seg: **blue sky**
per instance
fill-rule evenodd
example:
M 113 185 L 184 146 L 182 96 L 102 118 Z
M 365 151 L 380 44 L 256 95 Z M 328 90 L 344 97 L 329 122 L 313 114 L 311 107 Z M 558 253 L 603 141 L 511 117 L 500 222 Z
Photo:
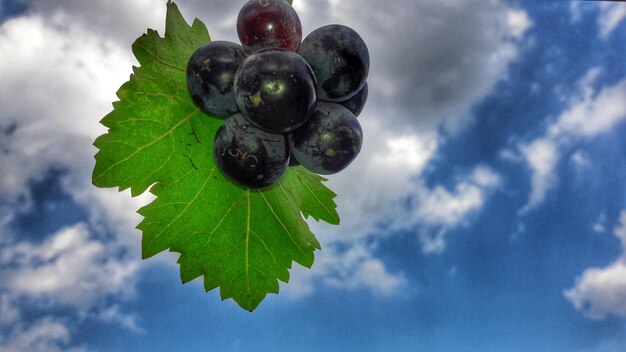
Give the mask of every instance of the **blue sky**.
M 217 291 L 205 293 L 198 281 L 181 285 L 175 254 L 165 252 L 147 261 L 140 260 L 140 233 L 133 228 L 142 220 L 134 211 L 152 200 L 147 194 L 133 199 L 128 193 L 91 186 L 95 137 L 107 131 L 97 123 L 110 109 L 116 89 L 128 78 L 133 61 L 129 44 L 149 27 L 163 31 L 165 1 L 2 1 L 0 5 L 0 250 L 0 352 L 31 351 L 551 351 L 614 352 L 626 350 L 626 67 L 626 4 L 605 2 L 527 1 L 430 2 L 399 0 L 393 9 L 380 0 L 293 0 L 306 33 L 326 23 L 344 23 L 358 30 L 371 51 L 370 100 L 360 118 L 366 136 L 362 154 L 346 171 L 332 177 L 327 185 L 336 191 L 342 226 L 310 223 L 323 245 L 312 270 L 294 267 L 290 284 L 281 285 L 281 294 L 270 296 L 251 314 L 229 301 L 222 302 Z M 243 2 L 179 0 L 179 6 L 188 20 L 197 16 L 205 22 L 214 39 L 237 40 L 233 22 Z

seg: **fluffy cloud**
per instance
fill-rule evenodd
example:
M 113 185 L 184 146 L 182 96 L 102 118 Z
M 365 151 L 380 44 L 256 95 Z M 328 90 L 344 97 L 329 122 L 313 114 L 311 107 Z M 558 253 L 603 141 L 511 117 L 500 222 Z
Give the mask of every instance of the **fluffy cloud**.
M 87 348 L 76 346 L 71 346 L 70 342 L 71 338 L 71 334 L 66 325 L 61 322 L 50 318 L 46 318 L 38 321 L 25 330 L 19 327 L 15 328 L 13 332 L 0 347 L 0 352 L 21 352 L 25 351 L 40 352 L 86 352 Z
M 605 268 L 591 268 L 585 271 L 576 281 L 576 285 L 572 288 L 564 292 L 565 297 L 573 304 L 576 309 L 581 311 L 589 318 L 598 320 L 606 318 L 611 315 L 626 317 L 626 285 L 626 211 L 623 211 L 620 219 L 620 225 L 615 229 L 614 234 L 621 242 L 624 252 L 621 258 L 612 264 Z
M 442 142 L 441 127 L 453 134 L 471 122 L 471 107 L 487 95 L 499 80 L 506 79 L 507 65 L 518 56 L 518 44 L 532 24 L 526 12 L 499 1 L 489 1 L 471 4 L 463 1 L 429 2 L 399 1 L 388 7 L 388 2 L 379 0 L 352 1 L 313 0 L 293 2 L 303 23 L 305 35 L 320 26 L 331 23 L 343 23 L 356 29 L 367 43 L 370 50 L 372 69 L 369 76 L 370 100 L 359 120 L 366 132 L 364 146 L 359 157 L 347 170 L 331 177 L 328 185 L 338 194 L 337 201 L 342 220 L 340 228 L 312 222 L 311 227 L 320 238 L 324 249 L 316 259 L 316 268 L 324 256 L 331 256 L 336 242 L 347 243 L 367 237 L 382 235 L 376 225 L 389 219 L 397 221 L 396 228 L 410 224 L 414 228 L 418 218 L 425 218 L 431 204 L 451 213 L 447 219 L 417 230 L 430 252 L 439 252 L 445 247 L 444 234 L 464 222 L 466 216 L 478 212 L 493 186 L 476 185 L 471 175 L 461 175 L 458 184 L 451 191 L 439 186 L 429 189 L 419 178 L 436 155 Z M 238 40 L 234 29 L 239 4 L 216 1 L 211 5 L 218 8 L 210 11 L 203 1 L 192 0 L 179 3 L 183 13 L 199 17 L 206 23 L 213 39 Z M 426 196 L 430 201 L 413 205 L 413 212 L 396 213 L 399 203 L 411 195 L 416 199 Z M 432 236 L 433 230 L 441 234 L 434 246 Z M 391 47 L 390 38 L 403 38 Z M 304 273 L 294 269 L 294 280 Z M 398 33 L 397 28 L 404 28 L 403 33 Z
M 404 131 L 408 128 L 432 128 L 443 125 L 450 131 L 459 131 L 471 118 L 470 107 L 490 92 L 494 85 L 506 75 L 507 66 L 517 55 L 516 38 L 520 38 L 529 26 L 524 20 L 524 11 L 509 7 L 500 1 L 467 2 L 463 1 L 419 2 L 408 0 L 395 1 L 393 6 L 382 0 L 357 1 L 330 1 L 327 7 L 331 17 L 320 17 L 352 26 L 362 35 L 368 44 L 372 58 L 372 71 L 369 78 L 375 113 L 390 124 L 389 128 L 394 131 Z M 400 38 L 392 47 L 389 38 Z M 398 33 L 399 27 L 404 32 Z
M 36 2 L 29 16 L 10 19 L 0 26 L 0 51 L 9 54 L 0 56 L 0 105 L 4 107 L 0 113 L 0 168 L 7 171 L 0 180 L 0 230 L 3 234 L 0 252 L 3 304 L 10 300 L 12 309 L 2 308 L 2 321 L 17 328 L 9 329 L 1 344 L 6 351 L 56 351 L 71 349 L 71 329 L 77 318 L 117 324 L 137 333 L 140 329 L 132 324 L 133 314 L 120 312 L 115 316 L 106 312 L 112 308 L 108 304 L 131 297 L 138 265 L 136 261 L 118 257 L 123 252 L 138 253 L 138 238 L 129 235 L 139 219 L 135 211 L 146 199 L 130 199 L 127 194 L 119 194 L 114 190 L 97 190 L 91 184 L 90 179 L 95 149 L 91 145 L 95 137 L 105 131 L 97 121 L 109 111 L 117 89 L 128 77 L 133 61 L 125 43 L 124 48 L 119 42 L 83 26 L 65 11 L 38 12 Z M 94 236 L 85 224 L 78 224 L 49 235 L 43 243 L 15 242 L 7 226 L 16 213 L 28 211 L 31 205 L 29 184 L 42 180 L 52 168 L 64 170 L 61 187 L 78 203 L 85 206 L 90 215 L 89 224 L 100 233 L 112 230 L 120 237 L 103 241 Z M 41 308 L 39 322 L 22 321 L 21 311 L 24 304 Z M 58 320 L 59 314 L 43 309 L 50 306 L 64 309 L 73 316 L 68 320 Z
M 444 246 L 443 235 L 464 221 L 466 216 L 479 210 L 484 203 L 487 187 L 472 185 L 472 175 L 459 175 L 459 183 L 450 190 L 439 185 L 427 186 L 422 180 L 422 175 L 434 159 L 447 136 L 458 132 L 472 120 L 471 107 L 490 93 L 496 83 L 506 77 L 507 66 L 518 56 L 518 44 L 533 23 L 525 12 L 498 1 L 472 2 L 456 1 L 430 2 L 398 1 L 391 7 L 387 1 L 371 0 L 357 2 L 317 0 L 305 3 L 301 17 L 308 31 L 327 23 L 343 23 L 356 29 L 369 45 L 372 64 L 369 79 L 370 99 L 360 120 L 366 132 L 363 152 L 346 171 L 332 177 L 329 185 L 340 195 L 337 199 L 342 220 L 341 229 L 313 225 L 327 243 L 382 234 L 376 225 L 384 222 L 391 228 L 409 227 L 416 231 L 429 252 L 439 252 Z M 417 222 L 439 209 L 451 212 L 448 219 L 437 218 L 437 224 L 418 227 Z M 410 210 L 398 209 L 406 198 L 413 199 Z M 437 245 L 433 247 L 432 232 L 441 233 Z M 392 43 L 388 38 L 400 38 Z
M 381 261 L 373 257 L 372 252 L 376 249 L 359 241 L 345 250 L 340 250 L 335 246 L 330 246 L 318 253 L 314 266 L 310 269 L 305 269 L 301 267 L 297 267 L 292 270 L 292 278 L 288 285 L 283 285 L 281 291 L 287 296 L 293 298 L 301 298 L 313 293 L 317 285 L 352 291 L 359 289 L 366 289 L 378 296 L 386 297 L 399 295 L 407 285 L 405 277 L 400 273 L 390 273 Z
M 340 22 L 355 27 L 369 44 L 373 64 L 370 79 L 371 101 L 360 119 L 367 133 L 365 146 L 359 159 L 345 172 L 332 178 L 330 185 L 337 193 L 343 226 L 333 229 L 321 224 L 312 224 L 324 244 L 309 281 L 350 290 L 365 289 L 382 296 L 389 295 L 405 284 L 402 274 L 389 272 L 370 247 L 360 245 L 359 239 L 378 234 L 375 226 L 409 196 L 426 200 L 412 202 L 410 212 L 404 212 L 395 226 L 415 227 L 416 221 L 434 216 L 424 233 L 436 230 L 442 234 L 434 246 L 427 235 L 420 235 L 431 252 L 440 251 L 444 245 L 442 236 L 481 208 L 496 176 L 481 167 L 462 176 L 452 190 L 437 186 L 429 189 L 419 177 L 436 155 L 442 140 L 441 127 L 450 133 L 457 132 L 471 120 L 470 108 L 489 93 L 497 81 L 506 76 L 506 67 L 517 56 L 517 44 L 532 23 L 524 12 L 496 0 L 471 4 L 459 0 L 433 3 L 403 0 L 393 6 L 379 0 L 360 2 L 315 0 L 295 2 L 307 32 L 326 23 Z M 97 121 L 111 109 L 117 88 L 127 79 L 134 61 L 129 49 L 132 41 L 149 27 L 163 32 L 165 5 L 160 0 L 120 1 L 61 1 L 32 1 L 27 16 L 10 19 L 0 26 L 0 52 L 11 54 L 0 56 L 0 133 L 0 161 L 3 170 L 11 170 L 0 179 L 0 222 L 7 225 L 17 209 L 28 210 L 29 183 L 42 178 L 49 169 L 55 167 L 67 170 L 61 184 L 75 201 L 89 209 L 89 228 L 113 229 L 119 246 L 138 253 L 137 231 L 131 230 L 140 220 L 135 210 L 150 200 L 150 196 L 131 199 L 127 193 L 96 189 L 89 183 L 95 151 L 91 141 L 106 131 Z M 136 268 L 126 271 L 103 259 L 109 248 L 78 226 L 53 235 L 40 246 L 26 243 L 12 245 L 11 261 L 23 260 L 24 266 L 7 273 L 9 280 L 2 286 L 16 296 L 45 297 L 81 310 L 98 304 L 104 295 L 121 293 L 117 281 L 108 282 L 111 286 L 100 295 L 89 289 L 105 284 L 92 277 L 94 264 L 100 264 L 114 278 L 132 279 Z M 237 40 L 234 26 L 239 4 L 229 1 L 180 1 L 179 6 L 188 19 L 197 16 L 206 23 L 214 39 Z M 132 316 L 120 316 L 111 305 L 94 312 L 102 321 L 114 321 L 131 329 L 136 326 Z M 79 248 L 63 243 L 70 232 L 86 247 Z M 43 279 L 34 286 L 19 274 L 28 274 Z M 344 241 L 356 241 L 340 252 L 335 244 Z M 85 267 L 74 278 L 68 275 L 74 266 Z M 390 50 L 388 38 L 404 38 Z M 56 274 L 67 274 L 68 280 L 50 280 Z M 395 32 L 397 28 L 406 28 L 407 35 Z M 82 287 L 76 292 L 70 291 L 73 284 Z
M 499 176 L 489 168 L 484 166 L 478 166 L 470 173 L 457 182 L 452 190 L 439 186 L 430 189 L 423 184 L 416 186 L 415 195 L 410 198 L 408 207 L 406 208 L 408 221 L 400 226 L 405 229 L 416 229 L 424 253 L 441 253 L 446 247 L 446 236 L 448 232 L 468 223 L 469 216 L 476 213 L 482 209 L 490 193 L 497 189 L 500 185 L 501 181 Z
M 3 279 L 0 283 L 0 327 L 5 327 L 6 335 L 0 334 L 2 345 L 0 351 L 53 351 L 68 350 L 71 339 L 71 328 L 79 321 L 85 319 L 94 319 L 101 322 L 117 324 L 135 333 L 142 332 L 134 315 L 123 312 L 117 304 L 110 305 L 110 301 L 117 302 L 127 300 L 134 296 L 135 279 L 139 260 L 124 258 L 124 247 L 110 241 L 102 241 L 93 236 L 85 224 L 80 223 L 57 231 L 39 244 L 24 241 L 0 247 L 0 275 Z M 22 310 L 28 305 L 29 314 L 42 317 L 34 323 L 22 320 Z M 64 314 L 53 313 L 59 309 L 64 309 Z
M 562 150 L 581 140 L 591 139 L 609 131 L 618 124 L 626 121 L 626 79 L 596 91 L 593 87 L 602 71 L 598 68 L 591 68 L 579 81 L 579 94 L 570 99 L 568 108 L 551 124 L 547 128 L 544 136 L 519 146 L 520 153 L 532 171 L 531 192 L 527 205 L 522 209 L 522 213 L 534 208 L 543 202 L 547 193 L 554 187 L 557 181 L 555 174 L 555 169 L 561 158 Z
M 73 307 L 86 311 L 90 310 L 107 296 L 129 296 L 132 292 L 132 279 L 138 267 L 137 261 L 117 260 L 119 249 L 114 248 L 114 243 L 104 243 L 93 238 L 84 224 L 78 224 L 71 227 L 65 228 L 52 235 L 40 244 L 23 242 L 1 249 L 0 254 L 1 273 L 3 278 L 0 287 L 13 295 L 30 297 L 52 302 L 56 305 Z
M 470 108 L 487 95 L 498 81 L 505 78 L 508 64 L 518 56 L 518 43 L 533 24 L 526 12 L 498 0 L 471 2 L 453 0 L 436 2 L 405 0 L 396 1 L 392 7 L 384 0 L 345 1 L 325 0 L 297 0 L 293 2 L 302 21 L 304 35 L 323 25 L 334 23 L 342 23 L 355 29 L 368 44 L 372 64 L 369 79 L 370 99 L 362 120 L 377 119 L 385 131 L 397 132 L 434 130 L 443 125 L 450 131 L 457 131 L 471 120 Z M 204 0 L 179 1 L 182 11 L 202 19 L 207 25 L 213 39 L 237 41 L 235 25 L 240 4 L 234 2 L 214 1 L 208 7 Z
M 553 187 L 556 180 L 554 172 L 559 156 L 555 143 L 549 140 L 541 139 L 520 147 L 522 155 L 526 160 L 532 172 L 531 186 L 532 190 L 527 204 L 523 211 L 530 209 L 535 207 L 543 202 L 548 191 Z

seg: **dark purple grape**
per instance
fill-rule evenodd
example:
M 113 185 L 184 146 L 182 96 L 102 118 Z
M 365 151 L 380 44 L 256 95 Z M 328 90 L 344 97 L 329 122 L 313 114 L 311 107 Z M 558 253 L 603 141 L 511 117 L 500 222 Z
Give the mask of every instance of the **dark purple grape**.
M 236 75 L 234 88 L 236 102 L 242 114 L 255 126 L 274 133 L 285 133 L 293 130 L 304 123 L 315 109 L 316 99 L 316 86 L 315 77 L 309 65 L 296 53 L 282 49 L 268 49 L 256 53 L 248 57 L 241 65 Z
M 355 116 L 348 110 L 341 105 L 330 103 L 318 103 L 317 108 L 306 124 L 289 134 L 287 138 L 292 154 L 302 166 L 315 173 L 328 175 L 336 173 L 346 168 L 356 157 L 360 151 L 363 137 L 361 127 Z
M 213 152 L 215 161 L 219 169 L 228 179 L 245 188 L 261 188 L 269 186 L 277 181 L 284 173 L 288 164 L 288 149 L 285 137 L 279 134 L 273 134 L 259 129 L 250 124 L 241 114 L 235 114 L 226 120 L 224 124 L 219 128 L 215 137 Z
M 359 116 L 367 100 L 368 96 L 368 86 L 367 81 L 362 88 L 353 96 L 349 99 L 341 102 L 339 104 L 345 107 L 353 113 L 357 117 Z
M 295 10 L 285 0 L 249 0 L 242 8 L 239 13 L 237 21 L 237 30 L 239 38 L 245 49 L 249 53 L 268 48 L 283 48 L 293 51 L 297 50 L 302 39 L 302 33 L 301 22 Z
M 355 95 L 364 84 L 368 75 L 370 62 L 368 49 L 361 37 L 351 28 L 341 25 L 327 25 L 314 31 L 305 38 L 299 48 L 298 53 L 307 61 L 314 71 L 318 84 L 317 91 L 319 100 L 334 102 L 344 101 Z
M 188 63 L 186 73 L 189 93 L 195 105 L 207 114 L 225 118 L 237 112 L 238 108 L 235 101 L 233 88 L 234 78 L 238 68 L 245 58 L 243 47 L 235 43 L 223 41 L 213 41 L 202 46 L 193 53 Z

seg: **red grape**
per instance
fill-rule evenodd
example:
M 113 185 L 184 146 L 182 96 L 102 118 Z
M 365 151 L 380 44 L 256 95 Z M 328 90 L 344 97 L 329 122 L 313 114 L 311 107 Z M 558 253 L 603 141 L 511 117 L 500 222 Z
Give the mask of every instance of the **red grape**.
M 262 49 L 271 48 L 283 48 L 293 51 L 297 50 L 302 39 L 302 30 L 300 20 L 295 10 L 284 0 L 249 0 L 242 8 L 239 13 L 237 21 L 237 31 L 241 42 L 247 53 L 251 53 Z

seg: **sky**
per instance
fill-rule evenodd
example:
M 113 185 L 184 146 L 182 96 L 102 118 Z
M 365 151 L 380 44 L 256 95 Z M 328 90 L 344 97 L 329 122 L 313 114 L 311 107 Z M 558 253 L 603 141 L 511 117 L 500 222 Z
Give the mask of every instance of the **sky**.
M 154 200 L 147 194 L 132 198 L 129 192 L 95 188 L 91 183 L 95 138 L 107 131 L 98 121 L 112 109 L 115 93 L 137 64 L 129 47 L 149 27 L 163 33 L 166 0 L 56 0 L 0 0 L 0 352 L 29 351 L 484 351 L 617 352 L 626 350 L 626 14 L 626 3 L 593 1 L 417 0 L 358 0 L 293 0 L 306 34 L 323 25 L 338 22 L 356 29 L 370 50 L 369 100 L 360 118 L 365 137 L 362 152 L 349 169 L 331 177 L 327 185 L 336 192 L 341 226 L 309 222 L 322 245 L 311 270 L 294 265 L 289 284 L 282 284 L 279 295 L 269 295 L 253 313 L 242 310 L 231 300 L 221 301 L 217 290 L 205 293 L 199 280 L 181 285 L 176 253 L 162 253 L 148 260 L 141 260 L 138 208 Z M 176 2 L 189 23 L 196 16 L 205 23 L 213 39 L 236 41 L 235 19 L 244 0 L 180 0 Z

